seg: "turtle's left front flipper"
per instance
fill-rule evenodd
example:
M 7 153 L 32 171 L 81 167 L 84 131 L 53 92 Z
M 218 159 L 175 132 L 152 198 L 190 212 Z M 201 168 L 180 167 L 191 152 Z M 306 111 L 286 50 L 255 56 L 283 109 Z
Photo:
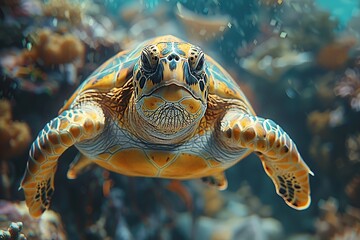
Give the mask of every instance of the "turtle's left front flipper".
M 220 138 L 225 146 L 232 148 L 245 148 L 252 149 L 259 157 L 268 176 L 271 178 L 275 185 L 277 193 L 283 198 L 288 205 L 298 210 L 307 208 L 310 203 L 310 190 L 308 173 L 313 174 L 309 168 L 302 159 L 297 149 L 295 144 L 290 138 L 287 133 L 283 131 L 280 127 L 271 120 L 261 118 L 249 115 L 237 110 L 230 110 L 225 115 L 221 122 L 220 129 Z
M 34 217 L 39 217 L 49 206 L 54 189 L 54 177 L 57 167 L 58 159 L 65 150 L 76 143 L 93 138 L 99 134 L 103 130 L 104 124 L 104 116 L 102 111 L 98 106 L 84 106 L 80 109 L 67 110 L 63 112 L 57 117 L 50 121 L 38 135 L 36 139 L 33 143 L 30 150 L 27 166 L 21 185 L 24 190 L 26 203 L 29 209 L 30 214 Z

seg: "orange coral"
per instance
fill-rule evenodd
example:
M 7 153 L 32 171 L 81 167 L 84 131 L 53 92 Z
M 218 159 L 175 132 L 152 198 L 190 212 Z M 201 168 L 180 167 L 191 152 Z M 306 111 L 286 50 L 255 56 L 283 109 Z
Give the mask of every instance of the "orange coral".
M 346 141 L 347 155 L 349 160 L 355 164 L 356 162 L 360 162 L 360 134 L 356 134 L 358 135 L 353 135 L 348 137 Z
M 270 207 L 271 206 L 266 205 L 260 201 L 258 197 L 254 195 L 251 188 L 247 182 L 243 182 L 237 192 L 238 195 L 241 196 L 242 200 L 248 208 L 249 211 L 254 214 L 258 215 L 262 217 L 269 217 L 272 215 L 272 211 Z
M 219 212 L 221 210 L 225 203 L 224 199 L 221 194 L 217 189 L 213 188 L 204 188 L 203 192 L 204 196 L 204 201 L 205 205 L 204 208 L 204 212 L 206 216 L 213 216 Z
M 334 101 L 336 97 L 334 91 L 334 72 L 330 72 L 320 77 L 316 83 L 316 94 L 317 98 L 321 101 L 318 102 L 323 106 L 332 107 Z
M 325 133 L 329 125 L 330 119 L 330 111 L 321 112 L 319 111 L 314 111 L 310 113 L 307 118 L 307 122 L 308 126 L 313 133 L 316 134 L 321 134 Z
M 345 239 L 359 239 L 354 236 L 359 236 L 360 230 L 360 222 L 359 209 L 355 208 L 348 207 L 344 213 L 338 211 L 338 203 L 336 199 L 332 198 L 326 201 L 322 201 L 319 203 L 321 212 L 320 217 L 317 219 L 315 224 L 318 237 L 321 239 L 338 239 L 336 240 Z M 346 238 L 349 236 L 353 236 L 355 238 Z
M 1 148 L 0 155 L 0 160 L 8 159 L 12 157 L 16 156 L 22 153 L 27 148 L 29 144 L 31 139 L 30 130 L 26 123 L 16 122 L 12 121 L 12 116 L 10 102 L 6 100 L 0 100 L 0 150 Z
M 317 61 L 320 66 L 325 68 L 334 70 L 342 68 L 348 60 L 349 58 L 349 50 L 357 43 L 356 38 L 352 37 L 348 37 L 333 42 L 327 45 L 320 50 L 317 57 Z
M 47 3 L 44 3 L 42 7 L 44 15 L 50 17 L 54 17 L 54 18 L 68 21 L 73 24 L 76 25 L 80 24 L 82 20 L 83 14 L 83 12 L 80 5 L 72 3 L 67 0 L 51 0 Z
M 356 207 L 360 208 L 360 175 L 357 175 L 347 184 L 346 189 L 346 193 L 349 198 L 350 201 L 353 206 Z
M 334 240 L 353 240 L 360 239 L 360 226 L 356 226 L 358 227 L 349 228 L 345 229 L 343 233 L 338 233 L 331 239 Z
M 38 61 L 46 66 L 62 64 L 73 62 L 76 62 L 78 67 L 80 67 L 83 65 L 85 50 L 83 43 L 76 37 L 74 35 L 68 34 L 60 35 L 62 34 L 55 33 L 47 29 L 43 29 L 38 31 L 36 40 L 34 45 L 30 51 L 24 51 L 24 58 L 26 58 Z

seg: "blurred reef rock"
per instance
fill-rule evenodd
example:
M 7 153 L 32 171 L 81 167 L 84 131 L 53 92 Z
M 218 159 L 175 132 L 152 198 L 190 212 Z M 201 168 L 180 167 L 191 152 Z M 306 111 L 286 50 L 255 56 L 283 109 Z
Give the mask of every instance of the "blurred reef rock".
M 9 240 L 26 240 L 26 237 L 21 232 L 23 225 L 21 222 L 17 222 L 17 223 L 12 222 L 6 231 L 2 230 L 0 230 L 0 239 Z
M 59 215 L 53 211 L 46 212 L 40 219 L 35 219 L 30 216 L 27 209 L 25 202 L 13 203 L 9 201 L 0 200 L 0 229 L 4 229 L 8 224 L 11 224 L 10 227 L 15 224 L 10 222 L 21 222 L 19 223 L 14 223 L 19 226 L 13 229 L 15 233 L 20 234 L 20 230 L 28 239 L 40 240 L 47 239 L 54 239 L 63 240 L 68 239 L 65 233 L 61 219 Z M 8 238 L 11 239 L 26 239 L 20 237 L 21 235 L 19 235 L 18 238 Z
M 31 140 L 30 128 L 26 123 L 13 120 L 11 105 L 9 101 L 4 99 L 0 100 L 0 196 L 8 198 L 10 197 L 10 189 L 13 182 L 12 171 L 14 163 L 13 160 L 27 150 L 29 144 Z

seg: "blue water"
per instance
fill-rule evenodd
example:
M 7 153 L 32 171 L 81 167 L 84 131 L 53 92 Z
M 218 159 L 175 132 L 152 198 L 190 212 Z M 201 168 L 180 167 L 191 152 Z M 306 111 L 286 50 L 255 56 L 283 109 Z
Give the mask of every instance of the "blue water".
M 333 17 L 339 20 L 340 24 L 344 27 L 352 17 L 356 15 L 360 14 L 359 9 L 360 1 L 354 0 L 339 0 L 341 1 L 333 0 L 316 0 L 316 2 L 320 7 L 322 9 L 330 12 L 332 16 Z

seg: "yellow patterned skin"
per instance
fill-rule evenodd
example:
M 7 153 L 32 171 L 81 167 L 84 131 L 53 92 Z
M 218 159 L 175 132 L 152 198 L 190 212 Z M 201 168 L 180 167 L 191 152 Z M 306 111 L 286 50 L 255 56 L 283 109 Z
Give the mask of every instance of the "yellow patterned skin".
M 298 209 L 304 209 L 308 207 L 310 203 L 310 191 L 308 174 L 313 174 L 301 157 L 294 143 L 285 131 L 271 120 L 258 117 L 242 113 L 235 110 L 229 110 L 226 114 L 221 123 L 221 127 L 219 139 L 226 145 L 233 148 L 245 148 L 252 149 L 259 157 L 267 174 L 271 178 L 275 185 L 277 193 L 282 197 L 289 206 Z
M 33 143 L 30 150 L 30 156 L 21 185 L 24 190 L 26 203 L 29 208 L 30 214 L 35 217 L 39 217 L 49 206 L 54 189 L 54 177 L 57 167 L 57 159 L 67 148 L 77 143 L 94 137 L 103 130 L 105 118 L 99 107 L 90 105 L 81 109 L 69 110 L 65 111 L 46 125 Z
M 121 52 L 102 65 L 84 81 L 60 111 L 59 116 L 50 121 L 40 133 L 31 147 L 29 160 L 21 186 L 24 190 L 26 202 L 32 216 L 38 217 L 49 207 L 51 196 L 54 190 L 54 176 L 60 154 L 73 145 L 81 152 L 69 169 L 68 177 L 74 179 L 88 164 L 96 164 L 111 171 L 130 176 L 187 179 L 201 178 L 207 183 L 220 189 L 226 189 L 227 183 L 224 171 L 238 162 L 252 152 L 256 153 L 262 161 L 265 171 L 273 181 L 277 192 L 288 205 L 296 209 L 304 209 L 310 204 L 309 169 L 303 161 L 294 143 L 282 129 L 272 121 L 256 117 L 255 113 L 238 85 L 224 69 L 198 47 L 172 36 L 164 36 L 142 43 L 134 50 Z

